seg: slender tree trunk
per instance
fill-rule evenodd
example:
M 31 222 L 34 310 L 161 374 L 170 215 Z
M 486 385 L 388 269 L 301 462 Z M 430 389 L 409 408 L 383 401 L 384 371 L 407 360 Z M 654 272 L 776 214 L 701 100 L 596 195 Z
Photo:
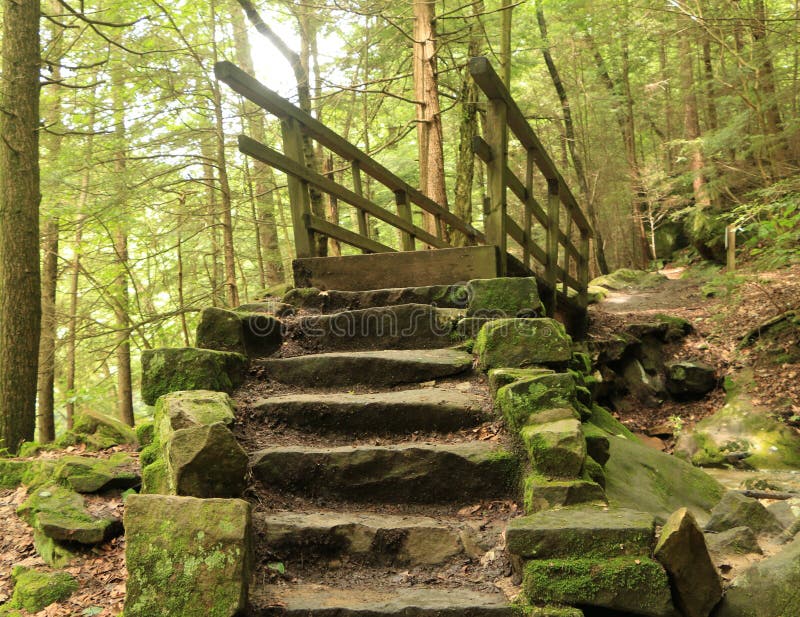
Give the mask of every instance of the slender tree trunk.
M 550 76 L 562 107 L 563 118 L 566 138 L 581 193 L 587 205 L 587 210 L 594 232 L 594 255 L 599 271 L 604 274 L 610 271 L 605 254 L 603 237 L 595 205 L 589 190 L 583 161 L 577 150 L 576 139 L 569 98 L 549 49 L 549 42 L 546 18 L 540 0 L 536 0 L 536 7 L 537 21 L 543 42 L 542 51 Z
M 39 206 L 41 198 L 39 172 L 39 73 L 40 63 L 39 30 L 40 4 L 34 1 L 3 0 L 2 72 L 3 83 L 0 89 L 0 238 L 0 447 L 15 453 L 22 442 L 33 439 L 35 430 L 38 359 L 41 313 L 39 244 Z
M 445 183 L 442 124 L 439 104 L 436 48 L 435 7 L 434 0 L 412 0 L 414 13 L 414 44 L 413 75 L 416 110 L 420 173 L 420 187 L 423 193 L 443 207 L 447 207 L 447 196 Z M 439 235 L 438 224 L 435 217 L 426 213 L 423 220 L 426 231 L 434 235 Z
M 454 213 L 462 220 L 470 224 L 472 223 L 472 199 L 475 159 L 472 149 L 472 140 L 478 133 L 478 105 L 479 89 L 466 67 L 463 72 L 460 99 L 461 119 L 459 125 L 459 148 L 456 172 Z M 483 13 L 485 6 L 483 0 L 476 0 L 472 6 L 473 16 L 476 21 L 471 22 L 467 56 L 470 58 L 481 55 L 483 44 L 483 38 L 477 22 L 477 15 Z M 470 240 L 461 232 L 451 230 L 452 245 L 457 246 L 467 246 Z
M 56 330 L 57 326 L 56 311 L 56 300 L 58 276 L 59 221 L 56 214 L 47 217 L 44 224 L 41 299 L 42 313 L 41 335 L 39 349 L 38 395 L 37 414 L 38 438 L 41 443 L 48 443 L 55 440 L 54 392 L 55 372 Z M 60 62 L 63 48 L 62 41 L 62 28 L 54 23 L 51 27 L 50 59 L 52 62 L 53 99 L 49 106 L 48 123 L 52 132 L 47 135 L 47 148 L 49 159 L 58 165 L 62 144 L 61 127 L 62 106 L 61 69 Z M 58 14 L 61 9 L 57 0 L 50 0 L 48 6 L 50 14 Z
M 786 172 L 782 168 L 786 154 L 785 143 L 782 138 L 783 122 L 778 100 L 774 65 L 767 35 L 767 10 L 764 0 L 753 0 L 754 17 L 752 21 L 752 34 L 758 69 L 756 82 L 758 90 L 763 121 L 768 140 L 766 147 L 772 172 L 772 180 L 776 179 Z
M 513 17 L 513 5 L 512 0 L 501 0 L 501 7 L 502 13 L 500 57 L 501 71 L 501 76 L 504 84 L 509 91 L 511 90 L 511 65 L 512 61 L 511 48 Z
M 207 205 L 208 227 L 210 235 L 211 247 L 210 259 L 212 263 L 208 269 L 212 306 L 217 307 L 224 305 L 221 262 L 219 210 L 217 196 L 213 149 L 212 145 L 208 139 L 202 139 L 200 147 L 203 159 L 204 181 Z
M 127 169 L 127 133 L 125 121 L 125 77 L 121 60 L 117 58 L 118 66 L 112 73 L 112 94 L 114 109 L 114 136 L 117 148 L 115 163 L 116 199 L 121 221 L 114 230 L 113 244 L 117 266 L 117 275 L 114 282 L 115 294 L 114 309 L 116 320 L 117 398 L 119 419 L 130 426 L 134 426 L 133 395 L 130 344 L 131 335 L 129 309 L 129 271 L 128 237 L 125 222 L 128 202 Z
M 274 190 L 275 184 L 271 168 L 257 161 L 253 161 L 252 176 L 254 181 L 257 212 L 256 227 L 259 247 L 264 255 L 264 273 L 266 280 L 264 287 L 285 282 L 285 277 L 275 217 Z M 255 75 L 251 49 L 243 11 L 240 6 L 232 6 L 231 11 L 237 62 L 245 72 Z M 266 142 L 266 135 L 263 111 L 253 103 L 245 102 L 245 117 L 249 132 L 252 138 L 262 143 Z
M 693 189 L 696 206 L 702 209 L 710 206 L 711 202 L 708 194 L 704 172 L 705 165 L 700 138 L 701 134 L 698 113 L 698 109 L 693 69 L 693 56 L 690 38 L 685 35 L 679 37 L 680 78 L 684 99 L 684 136 L 690 147 L 690 168 L 693 178 Z M 681 20 L 679 25 L 683 25 Z

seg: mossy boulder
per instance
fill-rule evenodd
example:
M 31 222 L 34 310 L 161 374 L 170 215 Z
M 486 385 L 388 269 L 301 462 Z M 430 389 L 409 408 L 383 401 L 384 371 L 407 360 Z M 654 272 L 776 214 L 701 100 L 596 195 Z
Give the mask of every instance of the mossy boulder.
M 93 493 L 111 489 L 128 489 L 139 485 L 141 481 L 137 468 L 136 462 L 127 453 L 116 453 L 108 459 L 70 455 L 62 457 L 55 463 L 52 476 L 55 481 L 79 493 Z
M 215 307 L 207 307 L 201 311 L 196 333 L 196 344 L 198 348 L 246 354 L 242 321 L 240 315 L 236 312 Z
M 4 459 L 0 458 L 0 489 L 13 489 L 20 485 L 30 469 L 30 461 L 14 459 Z
M 467 285 L 468 300 L 467 309 L 467 316 L 488 317 L 535 317 L 543 314 L 543 307 L 539 297 L 536 279 L 532 277 L 504 277 L 491 279 L 478 279 L 469 281 Z
M 14 582 L 14 591 L 8 607 L 14 609 L 23 609 L 29 613 L 37 613 L 51 604 L 65 600 L 75 592 L 79 586 L 78 582 L 72 574 L 63 571 L 51 572 L 44 572 L 16 565 L 12 570 L 12 578 Z
M 523 580 L 523 591 L 530 602 L 558 603 L 600 608 L 652 617 L 674 617 L 675 609 L 671 600 L 671 591 L 666 572 L 659 564 L 646 556 L 638 557 L 619 557 L 603 560 L 581 558 L 575 559 L 552 559 L 534 560 L 526 563 Z
M 606 479 L 606 492 L 610 504 L 617 507 L 634 509 L 652 513 L 663 523 L 675 510 L 687 506 L 699 521 L 704 522 L 708 520 L 711 510 L 722 497 L 725 491 L 721 484 L 704 472 L 681 460 L 644 445 L 634 438 L 609 434 L 610 456 L 604 467 Z M 604 421 L 614 420 L 608 416 Z M 614 430 L 613 424 L 609 426 Z
M 174 617 L 178 615 L 201 615 L 209 617 L 231 617 L 245 612 L 252 560 L 251 506 L 247 502 L 236 499 L 199 499 L 188 497 L 149 495 L 133 495 L 128 498 L 125 509 L 127 588 L 124 611 L 125 617 Z
M 230 398 L 225 392 L 201 391 L 173 392 L 158 399 L 155 415 L 156 444 L 146 457 L 149 463 L 144 470 L 144 492 L 205 497 L 238 497 L 244 492 L 248 458 L 228 428 L 234 423 L 234 409 Z
M 586 457 L 586 441 L 581 430 L 580 421 L 573 417 L 569 417 L 524 426 L 520 432 L 523 443 L 535 469 L 549 478 L 571 478 L 578 477 L 583 468 Z
M 513 554 L 527 559 L 543 559 L 576 557 L 587 558 L 612 558 L 627 555 L 650 555 L 655 542 L 655 521 L 651 514 L 630 510 L 590 506 L 545 511 L 523 517 L 514 518 L 509 522 L 506 532 L 507 549 Z
M 655 557 L 667 571 L 672 585 L 674 600 L 685 617 L 707 617 L 722 597 L 722 585 L 715 566 L 710 556 L 703 534 L 692 514 L 685 508 L 681 508 L 670 516 L 664 526 L 654 552 Z
M 650 272 L 646 271 L 622 268 L 609 274 L 598 277 L 590 281 L 589 285 L 608 289 L 616 291 L 626 289 L 649 289 L 660 285 L 668 279 L 657 272 Z
M 502 387 L 510 384 L 514 382 L 541 375 L 554 373 L 553 369 L 549 369 L 536 367 L 537 368 L 527 368 L 523 369 L 517 368 L 497 368 L 488 370 L 488 378 L 490 390 L 495 397 L 498 390 Z
M 91 450 L 103 450 L 119 445 L 138 445 L 136 434 L 133 428 L 114 418 L 91 410 L 83 410 L 75 416 L 73 428 L 62 435 L 56 442 L 59 447 L 66 447 L 80 444 L 84 444 Z
M 530 514 L 552 509 L 591 503 L 606 505 L 607 503 L 605 492 L 601 486 L 595 482 L 585 478 L 561 480 L 551 480 L 535 472 L 527 475 L 523 482 L 523 499 L 526 512 Z
M 666 365 L 666 389 L 676 400 L 698 400 L 716 388 L 719 382 L 714 367 L 702 362 L 685 360 L 687 361 L 672 362 Z
M 572 353 L 571 348 L 572 340 L 566 333 L 563 325 L 553 319 L 541 318 L 539 319 L 496 319 L 484 325 L 478 333 L 474 351 L 478 356 L 480 367 L 486 371 L 493 368 L 518 368 L 535 365 L 561 365 L 570 360 Z
M 713 553 L 719 556 L 741 555 L 752 554 L 762 554 L 762 550 L 755 534 L 748 526 L 739 526 L 720 532 L 708 532 L 705 537 L 708 548 Z
M 746 496 L 736 491 L 728 491 L 711 512 L 711 516 L 705 527 L 707 531 L 720 532 L 742 526 L 747 526 L 757 534 L 778 534 L 783 530 L 783 526 L 774 515 L 760 501 Z
M 697 423 L 692 431 L 680 434 L 674 454 L 699 466 L 721 467 L 734 463 L 754 469 L 800 469 L 800 435 L 785 424 L 770 417 L 764 409 L 755 408 L 744 393 L 734 393 L 719 411 Z
M 714 617 L 793 617 L 800 614 L 800 537 L 797 538 L 777 554 L 754 565 L 734 580 L 732 585 L 727 591 Z
M 140 448 L 144 448 L 148 446 L 152 443 L 154 436 L 154 424 L 152 421 L 148 421 L 137 424 L 135 431 Z
M 70 542 L 87 545 L 99 544 L 118 535 L 122 532 L 120 521 L 112 515 L 98 517 L 94 516 L 86 509 L 83 497 L 78 493 L 57 485 L 53 484 L 40 487 L 34 490 L 17 510 L 17 514 L 37 531 L 48 538 L 60 542 Z
M 209 390 L 230 393 L 244 381 L 248 365 L 247 356 L 237 353 L 191 348 L 161 348 L 146 350 L 142 353 L 142 398 L 147 405 L 154 405 L 159 397 L 170 392 L 193 390 Z
M 509 426 L 515 430 L 519 430 L 527 424 L 538 422 L 535 418 L 538 412 L 555 408 L 575 409 L 577 403 L 574 378 L 567 373 L 554 373 L 550 374 L 540 374 L 518 380 L 500 388 L 497 392 L 495 401 Z M 574 417 L 579 417 L 577 411 Z

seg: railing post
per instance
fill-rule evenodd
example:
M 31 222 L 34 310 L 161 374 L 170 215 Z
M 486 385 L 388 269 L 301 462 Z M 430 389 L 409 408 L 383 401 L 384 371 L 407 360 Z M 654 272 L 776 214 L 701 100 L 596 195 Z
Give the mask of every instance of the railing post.
M 351 161 L 351 167 L 353 182 L 353 191 L 360 196 L 363 196 L 363 191 L 360 164 L 357 160 Z M 370 238 L 369 228 L 369 224 L 366 213 L 360 209 L 356 209 L 356 215 L 359 234 L 366 238 Z
M 530 244 L 532 240 L 532 203 L 534 183 L 534 168 L 535 164 L 533 156 L 533 151 L 529 149 L 526 154 L 526 172 L 525 195 L 524 205 L 523 236 L 524 241 L 523 250 L 523 263 L 527 269 L 531 270 L 531 257 Z
M 313 230 L 308 227 L 309 218 L 311 213 L 309 188 L 308 183 L 288 174 L 287 181 L 290 203 L 292 223 L 294 234 L 296 257 L 301 258 L 316 257 Z M 284 149 L 284 154 L 289 158 L 305 166 L 301 133 L 296 121 L 290 118 L 284 118 L 281 123 Z
M 397 208 L 397 214 L 407 222 L 413 223 L 411 207 L 408 195 L 405 191 L 395 191 L 395 200 Z M 409 232 L 400 231 L 401 247 L 403 251 L 415 251 L 415 239 Z
M 546 240 L 546 252 L 547 262 L 545 266 L 545 279 L 549 287 L 548 296 L 544 302 L 548 315 L 552 317 L 555 313 L 557 297 L 558 267 L 559 214 L 560 208 L 559 181 L 554 179 L 548 179 L 547 223 Z
M 498 276 L 505 276 L 507 271 L 507 239 L 506 222 L 507 202 L 505 176 L 505 171 L 507 167 L 508 148 L 507 108 L 504 100 L 498 99 L 488 99 L 485 139 L 490 148 L 492 157 L 487 166 L 487 191 L 488 195 L 487 206 L 484 213 L 484 225 L 487 244 L 496 245 L 499 249 Z
M 590 232 L 581 229 L 580 245 L 579 249 L 580 257 L 577 274 L 579 286 L 578 302 L 581 309 L 586 309 L 588 305 L 589 264 L 590 262 Z

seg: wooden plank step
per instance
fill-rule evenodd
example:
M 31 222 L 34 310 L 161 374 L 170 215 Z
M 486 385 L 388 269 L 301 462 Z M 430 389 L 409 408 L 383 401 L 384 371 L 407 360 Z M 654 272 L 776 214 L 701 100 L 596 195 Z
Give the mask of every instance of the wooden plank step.
M 360 563 L 371 563 L 408 566 L 441 564 L 465 552 L 461 534 L 475 534 L 464 523 L 456 519 L 446 521 L 422 516 L 406 516 L 363 513 L 317 512 L 305 513 L 282 511 L 265 514 L 257 513 L 254 518 L 255 529 L 263 535 L 269 553 L 280 559 L 304 563 L 317 557 L 358 559 Z
M 267 448 L 251 454 L 251 469 L 254 477 L 267 488 L 293 494 L 376 503 L 472 503 L 476 500 L 509 498 L 515 492 L 520 464 L 513 454 L 496 443 L 481 441 L 472 441 L 450 444 L 404 444 L 388 446 L 350 446 L 327 448 L 312 448 L 292 446 Z
M 516 613 L 503 595 L 477 592 L 465 589 L 426 588 L 422 587 L 384 589 L 362 588 L 343 589 L 311 584 L 290 586 L 265 586 L 254 589 L 251 597 L 255 617 L 513 617 Z
M 360 291 L 393 287 L 408 287 L 452 284 L 477 279 L 496 278 L 499 274 L 499 262 L 497 249 L 493 246 L 475 246 L 471 247 L 372 254 L 334 257 L 321 257 L 297 259 L 293 261 L 294 279 L 297 287 L 313 287 L 324 290 Z
M 255 416 L 265 421 L 277 421 L 304 431 L 324 433 L 328 432 L 389 433 L 423 431 L 452 431 L 475 425 L 485 419 L 479 398 L 454 389 L 430 388 L 419 388 L 411 390 L 394 391 L 371 394 L 348 394 L 344 393 L 300 394 L 277 396 L 256 401 L 253 406 Z
M 267 378 L 283 383 L 311 387 L 351 386 L 356 385 L 383 386 L 425 381 L 456 375 L 471 369 L 474 360 L 470 354 L 452 349 L 434 349 L 430 350 L 391 350 L 356 352 L 336 352 L 277 359 L 264 359 L 253 362 L 255 366 L 262 367 Z

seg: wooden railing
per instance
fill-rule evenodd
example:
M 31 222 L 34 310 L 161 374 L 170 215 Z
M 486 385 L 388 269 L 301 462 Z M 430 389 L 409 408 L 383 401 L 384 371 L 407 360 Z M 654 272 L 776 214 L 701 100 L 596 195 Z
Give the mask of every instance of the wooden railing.
M 485 57 L 471 58 L 469 65 L 470 73 L 487 98 L 486 119 L 484 137 L 474 137 L 473 151 L 487 166 L 487 197 L 485 205 L 484 222 L 486 241 L 499 247 L 501 258 L 508 255 L 508 237 L 522 247 L 524 267 L 531 268 L 531 257 L 544 267 L 544 277 L 549 289 L 545 304 L 555 307 L 558 283 L 562 282 L 562 293 L 566 294 L 569 287 L 576 290 L 579 307 L 586 308 L 589 273 L 589 245 L 592 229 L 573 194 L 504 84 Z M 517 139 L 525 153 L 525 181 L 520 180 L 509 166 L 509 133 Z M 508 190 L 523 204 L 524 213 L 521 225 L 508 214 Z M 546 208 L 534 196 L 535 172 L 537 168 L 546 182 Z M 544 229 L 546 241 L 544 249 L 533 240 L 532 231 L 534 217 Z M 572 240 L 573 223 L 580 239 L 577 248 Z M 565 231 L 561 229 L 561 207 L 566 211 Z M 559 265 L 559 247 L 563 248 L 563 262 Z M 576 276 L 571 275 L 571 263 L 575 263 Z
M 562 283 L 562 293 L 566 296 L 568 286 L 576 291 L 579 304 L 585 308 L 588 277 L 588 245 L 591 229 L 574 197 L 519 109 L 485 58 L 472 58 L 469 70 L 488 98 L 485 139 L 476 138 L 473 151 L 487 166 L 487 196 L 485 203 L 483 233 L 428 197 L 320 122 L 281 97 L 228 61 L 215 65 L 216 77 L 238 93 L 281 120 L 283 153 L 242 134 L 238 139 L 240 151 L 285 173 L 289 192 L 296 253 L 298 258 L 315 257 L 315 234 L 321 234 L 371 254 L 398 250 L 373 236 L 367 216 L 380 220 L 399 231 L 399 250 L 411 251 L 423 248 L 448 248 L 446 229 L 461 232 L 469 244 L 497 245 L 500 249 L 500 275 L 507 272 L 508 235 L 522 247 L 522 261 L 527 270 L 533 270 L 531 259 L 543 266 L 548 295 L 545 302 L 551 315 L 555 307 L 558 282 Z M 303 137 L 309 137 L 341 159 L 349 174 L 349 186 L 306 166 Z M 312 213 L 310 187 L 327 194 L 333 199 L 355 207 L 357 232 Z M 527 172 L 524 184 L 508 167 L 509 129 L 527 151 Z M 394 194 L 394 212 L 364 196 L 364 175 Z M 547 181 L 548 192 L 547 210 L 543 209 L 533 196 L 533 166 L 539 169 Z M 524 205 L 524 219 L 520 225 L 508 215 L 507 196 L 508 188 Z M 546 247 L 542 250 L 531 237 L 533 217 L 546 229 Z M 430 214 L 435 222 L 435 234 L 415 224 L 414 214 Z M 570 238 L 573 221 L 580 233 L 580 247 L 576 248 Z M 559 228 L 561 205 L 567 210 L 567 232 Z M 559 265 L 559 245 L 564 249 L 563 265 Z M 577 279 L 571 275 L 570 263 L 576 264 Z

